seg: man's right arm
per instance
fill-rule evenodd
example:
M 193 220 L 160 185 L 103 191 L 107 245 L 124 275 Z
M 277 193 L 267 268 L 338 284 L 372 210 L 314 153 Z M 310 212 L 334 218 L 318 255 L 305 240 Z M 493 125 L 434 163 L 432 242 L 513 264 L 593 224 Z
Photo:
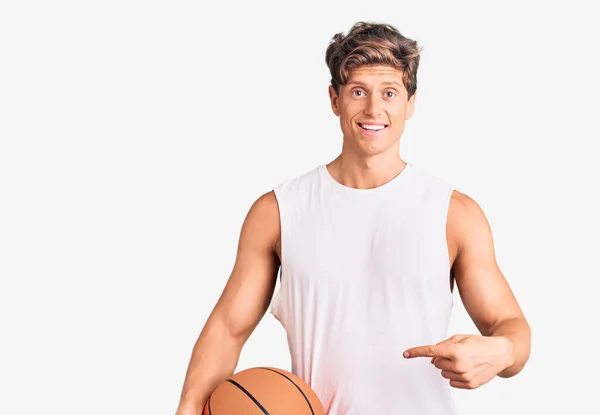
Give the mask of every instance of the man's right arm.
M 258 198 L 251 207 L 242 225 L 235 264 L 221 295 L 205 324 L 194 346 L 181 394 L 177 415 L 199 415 L 213 390 L 234 373 L 243 346 L 266 312 L 271 301 L 275 286 L 279 265 L 279 260 L 274 250 L 280 236 L 279 212 L 276 198 L 272 190 Z

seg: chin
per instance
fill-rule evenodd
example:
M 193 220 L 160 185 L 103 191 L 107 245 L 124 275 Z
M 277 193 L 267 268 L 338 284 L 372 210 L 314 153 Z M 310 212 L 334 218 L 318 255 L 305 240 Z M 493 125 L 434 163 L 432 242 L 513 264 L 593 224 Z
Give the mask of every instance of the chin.
M 362 143 L 360 146 L 360 150 L 363 154 L 371 156 L 379 154 L 384 153 L 389 147 L 372 143 Z

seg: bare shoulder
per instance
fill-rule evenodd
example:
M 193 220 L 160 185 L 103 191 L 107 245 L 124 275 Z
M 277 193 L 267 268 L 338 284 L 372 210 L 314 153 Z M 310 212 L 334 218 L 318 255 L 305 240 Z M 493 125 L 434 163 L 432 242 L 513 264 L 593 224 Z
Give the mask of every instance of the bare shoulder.
M 249 215 L 251 215 L 255 218 L 268 221 L 278 219 L 279 212 L 277 200 L 274 191 L 269 191 L 259 196 L 253 203 L 249 211 Z
M 254 202 L 249 210 L 242 229 L 242 238 L 245 234 L 252 237 L 251 243 L 256 243 L 274 250 L 279 238 L 280 232 L 279 209 L 278 203 L 275 195 L 273 191 L 269 191 L 259 196 Z
M 448 229 L 452 240 L 456 246 L 459 252 L 470 244 L 482 244 L 481 248 L 492 243 L 490 226 L 487 218 L 481 206 L 473 198 L 466 194 L 456 190 L 452 193 L 448 211 Z
M 449 207 L 450 211 L 449 214 L 453 214 L 455 219 L 467 219 L 474 215 L 481 219 L 485 216 L 481 207 L 473 198 L 468 195 L 457 190 L 453 190 Z

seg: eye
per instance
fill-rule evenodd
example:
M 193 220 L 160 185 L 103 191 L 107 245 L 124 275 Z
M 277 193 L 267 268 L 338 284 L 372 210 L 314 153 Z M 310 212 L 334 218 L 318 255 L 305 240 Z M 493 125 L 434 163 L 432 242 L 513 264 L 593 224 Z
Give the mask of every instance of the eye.
M 353 91 L 352 92 L 353 96 L 357 96 L 356 93 L 361 93 L 362 95 L 363 91 L 359 90 L 355 90 Z
M 392 98 L 397 94 L 393 91 L 388 91 L 385 93 L 389 95 L 386 96 L 389 98 Z M 392 95 L 390 97 L 389 93 L 390 94 Z

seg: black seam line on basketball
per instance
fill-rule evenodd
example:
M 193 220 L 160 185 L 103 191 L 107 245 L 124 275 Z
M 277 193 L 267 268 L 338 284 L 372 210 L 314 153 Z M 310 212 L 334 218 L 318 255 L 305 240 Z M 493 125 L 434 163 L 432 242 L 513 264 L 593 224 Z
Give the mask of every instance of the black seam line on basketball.
M 302 395 L 306 401 L 308 405 L 312 415 L 314 415 L 314 411 L 311 404 L 309 400 L 305 394 L 299 386 L 290 378 L 286 375 L 282 373 L 272 369 L 264 367 L 259 368 L 261 369 L 268 370 L 278 374 L 284 377 L 292 383 L 299 391 Z
M 211 398 L 209 397 L 208 401 L 208 405 L 209 415 L 212 415 L 211 407 L 210 402 L 211 402 Z
M 249 397 L 261 410 L 265 415 L 269 415 L 269 414 L 265 408 L 248 392 L 245 388 L 235 381 L 231 379 L 226 380 L 233 384 L 237 387 Z

